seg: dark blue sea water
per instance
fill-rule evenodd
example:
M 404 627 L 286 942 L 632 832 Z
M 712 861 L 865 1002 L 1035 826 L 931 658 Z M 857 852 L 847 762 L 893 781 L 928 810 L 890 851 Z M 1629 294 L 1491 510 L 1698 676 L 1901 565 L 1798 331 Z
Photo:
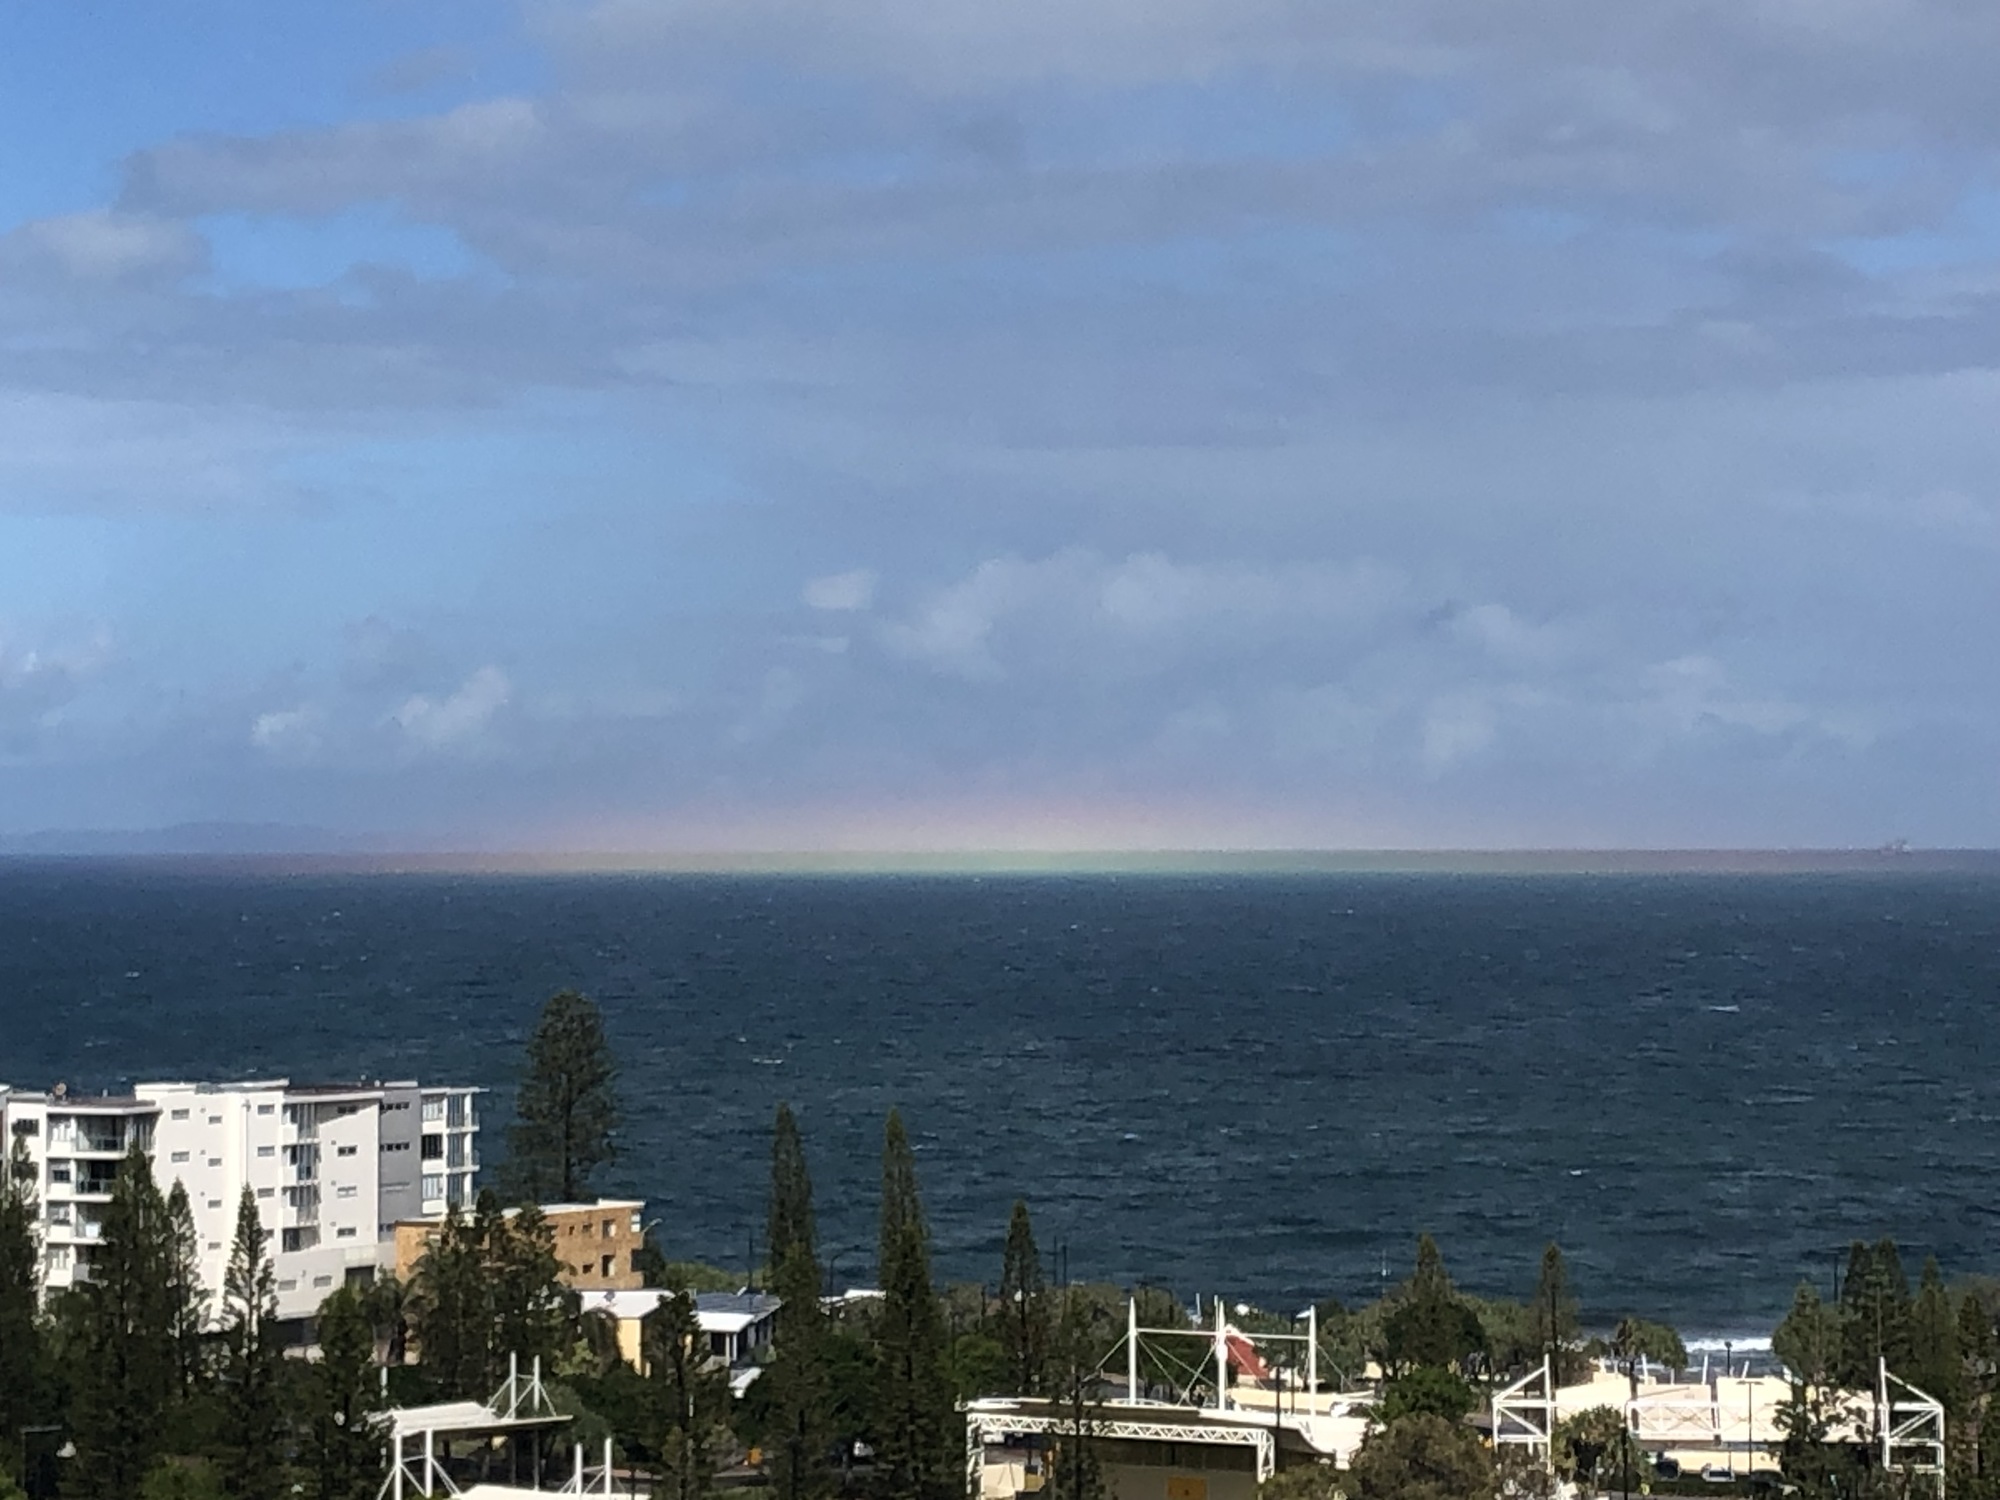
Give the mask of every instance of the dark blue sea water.
M 739 1264 L 762 1213 L 769 1117 L 780 1098 L 800 1109 L 815 1170 L 824 1238 L 843 1284 L 870 1280 L 879 1128 L 892 1103 L 911 1124 L 944 1275 L 993 1280 L 1010 1201 L 1024 1195 L 1074 1277 L 1141 1279 L 1289 1308 L 1312 1296 L 1364 1297 L 1406 1265 L 1415 1232 L 1434 1231 L 1462 1285 L 1523 1296 L 1545 1240 L 1563 1243 L 1590 1318 L 1640 1311 L 1696 1332 L 1767 1332 L 1802 1274 L 1826 1281 L 1846 1240 L 1889 1233 L 1953 1271 L 2000 1270 L 1999 879 L 1973 876 L 776 878 L 254 875 L 160 865 L 0 864 L 0 1080 L 100 1089 L 141 1077 L 420 1076 L 489 1086 L 487 1161 L 496 1159 L 523 1041 L 546 994 L 576 984 L 601 1000 L 624 1070 L 624 1157 L 603 1186 L 651 1199 L 672 1253 Z

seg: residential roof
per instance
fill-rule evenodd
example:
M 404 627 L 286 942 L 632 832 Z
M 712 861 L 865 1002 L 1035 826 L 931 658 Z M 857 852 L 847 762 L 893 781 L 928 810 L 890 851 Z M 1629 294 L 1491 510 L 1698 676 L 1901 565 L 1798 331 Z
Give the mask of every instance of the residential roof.
M 696 1293 L 695 1300 L 699 1326 L 708 1333 L 737 1333 L 777 1313 L 783 1300 L 765 1293 Z M 591 1291 L 582 1295 L 581 1310 L 606 1312 L 621 1322 L 643 1318 L 651 1314 L 670 1293 L 661 1289 Z

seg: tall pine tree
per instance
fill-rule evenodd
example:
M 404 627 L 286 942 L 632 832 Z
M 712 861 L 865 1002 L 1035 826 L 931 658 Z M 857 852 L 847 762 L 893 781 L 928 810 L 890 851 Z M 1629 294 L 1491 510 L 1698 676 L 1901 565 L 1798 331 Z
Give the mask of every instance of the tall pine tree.
M 1576 1301 L 1569 1287 L 1566 1264 L 1559 1246 L 1552 1241 L 1543 1252 L 1537 1286 L 1531 1310 L 1534 1320 L 1534 1348 L 1549 1355 L 1552 1369 L 1560 1383 L 1569 1383 L 1587 1369 L 1587 1362 L 1578 1347 L 1578 1314 Z
M 682 1287 L 665 1296 L 643 1325 L 642 1344 L 646 1368 L 646 1440 L 659 1456 L 660 1474 L 652 1492 L 657 1500 L 704 1500 L 715 1489 L 717 1433 L 728 1414 L 729 1393 L 726 1373 L 712 1362 L 706 1335 L 701 1331 L 692 1295 Z
M 1928 1257 L 1924 1265 L 1919 1289 L 1910 1313 L 1910 1351 L 1906 1368 L 1897 1373 L 1941 1402 L 1955 1423 L 1964 1413 L 1965 1375 L 1958 1339 L 1957 1317 L 1935 1257 Z
M 1891 1370 L 1899 1371 L 1908 1363 L 1911 1293 L 1894 1242 L 1886 1238 L 1871 1247 L 1857 1240 L 1852 1246 L 1840 1301 L 1843 1352 L 1837 1374 L 1838 1383 L 1849 1388 L 1872 1389 L 1877 1381 L 1878 1360 L 1885 1360 Z
M 911 1148 L 899 1113 L 891 1110 L 885 1128 L 878 1266 L 883 1298 L 875 1328 L 877 1358 L 876 1447 L 880 1487 L 885 1500 L 933 1500 L 955 1490 L 960 1482 L 952 1430 L 951 1388 L 946 1371 L 943 1327 L 931 1277 L 928 1231 L 919 1196 Z
M 1065 1288 L 1056 1294 L 1061 1308 L 1051 1333 L 1047 1381 L 1050 1393 L 1069 1429 L 1058 1438 L 1051 1460 L 1049 1480 L 1050 1500 L 1104 1500 L 1105 1487 L 1097 1437 L 1102 1415 L 1097 1398 L 1097 1370 L 1112 1341 L 1105 1306 L 1076 1288 Z
M 166 1209 L 140 1141 L 135 1139 L 119 1167 L 86 1282 L 70 1291 L 70 1433 L 76 1450 L 68 1481 L 83 1500 L 132 1500 L 162 1445 L 164 1418 L 176 1388 L 172 1309 L 169 1287 L 169 1230 Z
M 236 1500 L 276 1500 L 285 1491 L 284 1410 L 279 1397 L 282 1351 L 278 1341 L 275 1278 L 255 1194 L 246 1183 L 240 1196 L 233 1245 L 224 1280 L 221 1310 L 223 1353 L 218 1382 L 221 1426 L 221 1472 L 226 1492 Z
M 1814 1285 L 1803 1280 L 1796 1289 L 1792 1307 L 1772 1335 L 1772 1350 L 1798 1385 L 1816 1388 L 1826 1385 L 1841 1359 L 1841 1325 L 1837 1313 L 1823 1304 Z
M 586 1201 L 595 1171 L 615 1159 L 619 1109 L 615 1089 L 616 1070 L 597 1004 L 574 990 L 563 990 L 547 1001 L 527 1050 L 527 1069 L 516 1100 L 516 1122 L 508 1132 L 507 1182 L 518 1201 L 533 1203 Z
M 383 1468 L 382 1440 L 373 1423 L 381 1404 L 377 1372 L 373 1323 L 357 1291 L 343 1286 L 325 1300 L 318 1315 L 319 1361 L 311 1367 L 307 1389 L 308 1422 L 307 1493 L 315 1500 L 374 1500 Z
M 0 1475 L 11 1475 L 24 1457 L 16 1449 L 21 1431 L 38 1418 L 43 1377 L 43 1338 L 38 1312 L 38 1292 L 41 1249 L 37 1232 L 38 1206 L 34 1190 L 35 1168 L 23 1140 L 16 1136 L 6 1162 L 0 1165 Z
M 207 1316 L 208 1295 L 200 1278 L 200 1242 L 188 1195 L 182 1182 L 176 1179 L 166 1198 L 167 1289 L 177 1398 L 182 1404 L 193 1398 L 205 1378 L 205 1352 L 203 1339 Z
M 826 1328 L 819 1298 L 821 1280 L 810 1174 L 801 1135 L 789 1105 L 780 1103 L 774 1123 L 768 1228 L 768 1284 L 782 1302 L 775 1331 L 774 1357 L 764 1376 L 772 1487 L 778 1500 L 811 1500 L 831 1489 L 829 1395 L 826 1365 Z
M 997 1318 L 1012 1392 L 1023 1397 L 1043 1395 L 1050 1348 L 1049 1313 L 1038 1248 L 1027 1203 L 1018 1199 L 1012 1209 L 1003 1255 Z

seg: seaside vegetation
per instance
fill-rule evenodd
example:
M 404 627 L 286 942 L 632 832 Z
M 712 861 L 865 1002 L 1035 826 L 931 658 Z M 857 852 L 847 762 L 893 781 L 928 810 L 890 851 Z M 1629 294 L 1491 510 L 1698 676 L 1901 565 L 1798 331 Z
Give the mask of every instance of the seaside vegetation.
M 384 1469 L 372 1422 L 387 1403 L 490 1397 L 513 1358 L 540 1361 L 581 1442 L 613 1440 L 619 1465 L 651 1475 L 656 1495 L 707 1500 L 725 1475 L 759 1478 L 778 1500 L 957 1500 L 964 1490 L 962 1401 L 983 1396 L 1034 1396 L 1063 1408 L 1076 1434 L 1053 1447 L 1045 1483 L 1050 1500 L 1110 1500 L 1095 1431 L 1108 1397 L 1122 1393 L 1127 1295 L 1146 1326 L 1196 1326 L 1172 1291 L 1051 1280 L 1026 1200 L 996 1227 L 992 1283 L 938 1287 L 910 1134 L 892 1109 L 882 1133 L 875 1297 L 827 1299 L 806 1140 L 788 1105 L 773 1120 L 764 1261 L 751 1278 L 783 1301 L 765 1367 L 740 1399 L 705 1355 L 693 1294 L 740 1286 L 740 1275 L 673 1259 L 649 1238 L 643 1271 L 666 1295 L 643 1329 L 644 1374 L 621 1359 L 613 1326 L 563 1285 L 551 1229 L 524 1188 L 581 1196 L 613 1154 L 618 1105 L 601 1019 L 588 999 L 567 992 L 551 1000 L 529 1051 L 511 1201 L 491 1192 L 445 1221 L 410 1281 L 335 1288 L 311 1328 L 316 1358 L 283 1357 L 268 1242 L 254 1197 L 244 1195 L 223 1286 L 201 1286 L 192 1217 L 179 1185 L 163 1195 L 143 1151 L 129 1152 L 117 1174 L 90 1280 L 40 1302 L 33 1170 L 17 1149 L 0 1175 L 0 1500 L 59 1493 L 74 1500 L 370 1500 Z M 1549 1477 L 1512 1453 L 1495 1455 L 1466 1420 L 1498 1386 L 1548 1361 L 1560 1381 L 1579 1379 L 1600 1358 L 1638 1379 L 1642 1365 L 1685 1368 L 1689 1356 L 1674 1328 L 1624 1309 L 1584 1308 L 1558 1246 L 1544 1249 L 1533 1289 L 1520 1300 L 1472 1295 L 1453 1283 L 1438 1243 L 1418 1235 L 1409 1274 L 1366 1304 L 1316 1303 L 1322 1387 L 1382 1382 L 1374 1427 L 1347 1473 L 1314 1463 L 1280 1471 L 1264 1500 L 1544 1500 Z M 1895 1243 L 1854 1244 L 1835 1299 L 1803 1283 L 1771 1341 L 1793 1383 L 1777 1454 L 1801 1500 L 1889 1500 L 1894 1481 L 1830 1438 L 1833 1391 L 1874 1385 L 1879 1360 L 1944 1403 L 1949 1416 L 1948 1489 L 1959 1500 L 2000 1500 L 2000 1282 L 1949 1282 L 1931 1259 L 1912 1288 Z M 1646 1477 L 1613 1406 L 1570 1417 L 1555 1434 L 1558 1473 L 1586 1490 L 1616 1490 Z M 1202 1396 L 1211 1367 L 1146 1348 L 1138 1374 L 1149 1397 Z M 1231 1320 L 1246 1335 L 1301 1331 L 1292 1315 L 1238 1307 Z M 1271 1362 L 1302 1376 L 1303 1351 L 1275 1341 L 1263 1346 Z

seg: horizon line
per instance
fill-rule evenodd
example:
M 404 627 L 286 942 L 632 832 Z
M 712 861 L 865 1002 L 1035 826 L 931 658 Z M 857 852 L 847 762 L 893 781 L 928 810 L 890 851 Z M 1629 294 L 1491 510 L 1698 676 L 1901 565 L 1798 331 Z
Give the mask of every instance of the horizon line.
M 2000 849 L 1878 847 L 1583 846 L 1341 849 L 1320 847 L 1096 849 L 966 848 L 962 849 L 566 850 L 485 848 L 251 847 L 9 847 L 11 840 L 0 840 L 0 864 L 153 863 L 310 872 L 400 873 L 919 874 L 1160 874 L 1463 873 L 1467 874 L 1772 873 L 2000 873 Z

